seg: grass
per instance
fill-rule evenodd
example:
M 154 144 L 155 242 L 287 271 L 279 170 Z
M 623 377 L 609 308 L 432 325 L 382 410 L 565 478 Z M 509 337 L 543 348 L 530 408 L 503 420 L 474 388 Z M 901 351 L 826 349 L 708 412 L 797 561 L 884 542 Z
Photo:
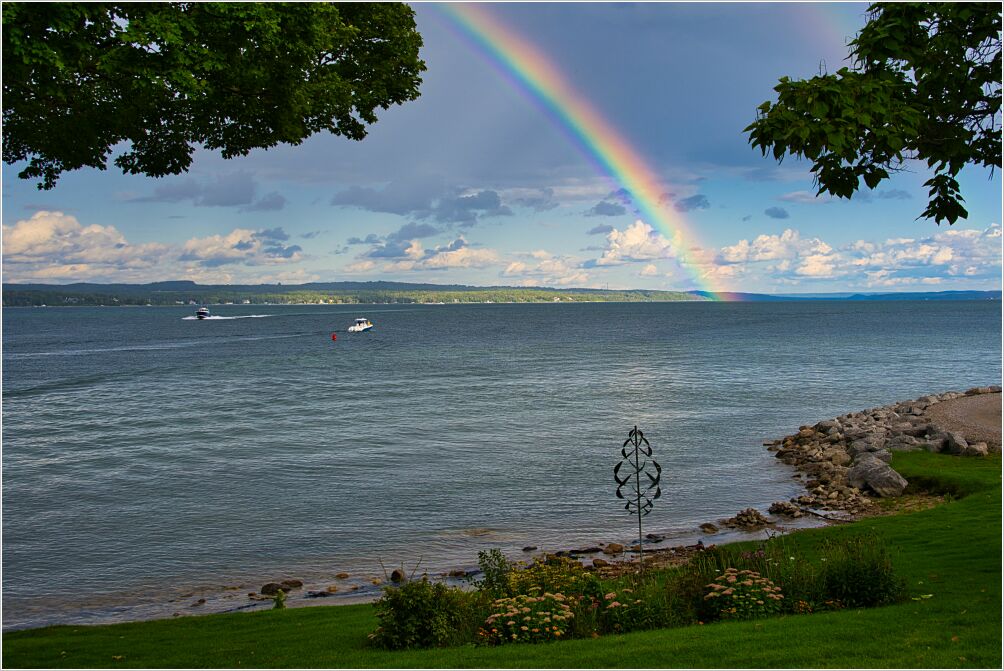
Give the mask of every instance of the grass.
M 1001 668 L 1001 456 L 978 459 L 923 453 L 895 454 L 893 464 L 908 480 L 929 490 L 951 494 L 951 501 L 930 510 L 865 520 L 852 524 L 800 532 L 789 537 L 793 544 L 809 547 L 824 539 L 871 530 L 882 535 L 894 550 L 896 572 L 907 580 L 912 599 L 893 606 L 652 631 L 539 645 L 514 645 L 495 648 L 467 647 L 399 652 L 390 652 L 367 647 L 367 634 L 377 626 L 371 605 L 321 607 L 205 616 L 104 626 L 63 626 L 7 633 L 3 637 L 4 668 L 43 667 L 186 667 L 642 667 L 809 667 L 940 667 Z

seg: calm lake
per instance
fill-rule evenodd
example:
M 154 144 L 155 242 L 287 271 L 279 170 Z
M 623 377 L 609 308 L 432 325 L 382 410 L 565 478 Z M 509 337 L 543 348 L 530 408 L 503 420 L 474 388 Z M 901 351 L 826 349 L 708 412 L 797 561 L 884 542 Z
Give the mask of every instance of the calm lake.
M 761 443 L 797 431 L 799 425 L 931 393 L 1001 382 L 1001 302 L 776 302 L 772 303 L 609 303 L 541 305 L 213 306 L 214 319 L 194 320 L 194 307 L 3 309 L 3 626 L 9 628 L 71 622 L 102 622 L 234 609 L 250 605 L 246 594 L 275 579 L 298 578 L 320 590 L 348 571 L 339 594 L 373 593 L 369 578 L 401 565 L 433 573 L 476 564 L 478 550 L 497 547 L 516 557 L 524 545 L 553 550 L 600 542 L 629 542 L 636 529 L 616 498 L 612 472 L 621 445 L 635 424 L 644 431 L 663 467 L 663 495 L 646 521 L 646 530 L 666 534 L 672 542 L 695 542 L 699 524 L 796 495 L 802 488 Z M 360 335 L 345 332 L 355 317 L 368 317 L 376 328 Z

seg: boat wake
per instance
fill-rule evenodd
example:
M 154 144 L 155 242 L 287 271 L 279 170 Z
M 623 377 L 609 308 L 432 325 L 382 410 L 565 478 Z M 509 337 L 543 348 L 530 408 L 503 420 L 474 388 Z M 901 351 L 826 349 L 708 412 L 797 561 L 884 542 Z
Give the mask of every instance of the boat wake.
M 184 320 L 196 320 L 200 321 L 219 320 L 232 320 L 254 318 L 262 318 L 276 316 L 269 314 L 261 314 L 259 315 L 249 315 L 227 316 L 210 315 L 201 319 L 195 316 L 188 316 L 181 318 Z

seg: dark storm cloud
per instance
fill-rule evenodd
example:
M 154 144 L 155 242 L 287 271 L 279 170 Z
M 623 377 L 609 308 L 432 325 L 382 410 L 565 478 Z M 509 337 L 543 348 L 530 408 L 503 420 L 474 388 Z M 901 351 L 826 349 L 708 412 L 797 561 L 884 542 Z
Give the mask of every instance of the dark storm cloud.
M 600 224 L 587 231 L 587 234 L 592 235 L 596 235 L 605 234 L 609 233 L 614 230 L 614 226 L 607 224 Z
M 776 219 L 787 219 L 790 215 L 786 209 L 779 207 L 775 206 L 773 207 L 767 208 L 764 212 L 767 216 Z
M 699 194 L 681 199 L 675 202 L 674 207 L 681 212 L 688 212 L 697 209 L 707 209 L 710 207 L 710 203 L 706 196 Z
M 625 214 L 627 210 L 623 205 L 603 200 L 598 203 L 584 213 L 587 216 L 617 216 Z

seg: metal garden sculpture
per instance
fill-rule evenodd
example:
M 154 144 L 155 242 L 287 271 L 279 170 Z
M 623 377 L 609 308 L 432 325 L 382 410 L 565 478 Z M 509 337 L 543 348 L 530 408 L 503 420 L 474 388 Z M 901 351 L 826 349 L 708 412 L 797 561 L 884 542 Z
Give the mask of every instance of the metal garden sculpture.
M 644 434 L 635 426 L 624 443 L 621 452 L 623 458 L 614 469 L 614 475 L 617 485 L 616 496 L 626 501 L 625 510 L 638 516 L 638 538 L 639 572 L 643 571 L 642 533 L 642 518 L 650 512 L 653 506 L 653 501 L 661 497 L 660 481 L 662 468 L 652 457 L 652 449 Z M 647 480 L 642 480 L 643 474 Z

